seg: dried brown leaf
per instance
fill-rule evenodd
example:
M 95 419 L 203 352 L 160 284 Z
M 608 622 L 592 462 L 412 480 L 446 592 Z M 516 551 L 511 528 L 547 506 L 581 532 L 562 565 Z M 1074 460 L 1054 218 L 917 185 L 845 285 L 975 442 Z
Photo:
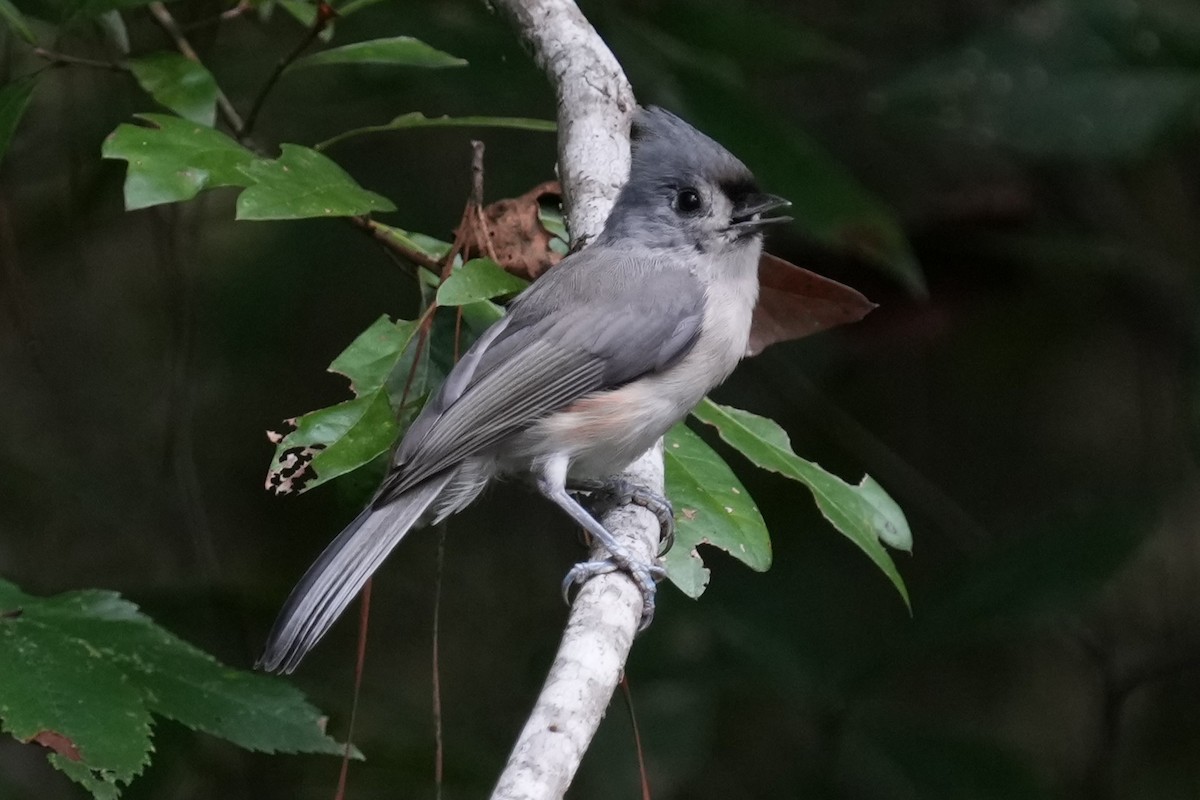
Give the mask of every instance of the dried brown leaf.
M 482 224 L 476 223 L 471 214 L 464 214 L 464 220 L 455 234 L 464 241 L 467 257 L 490 257 L 511 273 L 532 280 L 561 259 L 562 255 L 551 249 L 552 234 L 543 227 L 539 218 L 539 201 L 545 196 L 561 196 L 561 187 L 557 181 L 548 181 L 534 187 L 518 197 L 500 200 L 486 206 L 482 212 Z
M 854 289 L 799 267 L 765 252 L 759 262 L 760 293 L 752 321 L 748 355 L 755 355 L 774 343 L 801 338 L 843 324 L 860 320 L 877 306 Z

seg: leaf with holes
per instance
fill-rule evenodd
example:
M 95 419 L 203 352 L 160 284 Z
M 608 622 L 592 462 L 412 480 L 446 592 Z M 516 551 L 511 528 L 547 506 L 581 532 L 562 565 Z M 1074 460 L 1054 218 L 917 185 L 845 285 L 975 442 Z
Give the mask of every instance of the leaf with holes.
M 772 553 L 768 531 L 754 501 L 723 459 L 696 434 L 681 423 L 671 429 L 664 439 L 664 456 L 667 494 L 675 510 L 676 522 L 676 543 L 664 558 L 669 579 L 689 597 L 699 598 L 708 584 L 709 574 L 697 549 L 700 544 L 718 547 L 756 571 L 765 571 L 771 565 Z
M 377 211 L 393 211 L 396 207 L 385 198 L 363 188 L 334 162 L 312 149 L 292 144 L 283 144 L 281 156 L 274 160 L 257 159 L 238 166 L 238 170 L 251 185 L 238 198 L 235 217 L 240 220 L 269 220 L 323 217 L 355 216 Z
M 278 440 L 267 479 L 267 489 L 277 494 L 299 493 L 316 487 L 329 480 L 364 466 L 390 449 L 401 431 L 386 390 L 379 390 L 339 404 L 308 413 L 295 420 L 295 429 Z M 420 398 L 411 401 L 416 408 L 420 408 Z
M 693 412 L 698 419 L 715 427 L 721 438 L 757 465 L 803 483 L 809 487 L 821 511 L 834 527 L 863 551 L 883 571 L 909 606 L 909 599 L 906 587 L 884 545 L 906 551 L 911 551 L 911 533 L 901 509 L 869 475 L 857 486 L 852 486 L 814 464 L 799 457 L 792 450 L 786 432 L 774 421 L 734 408 L 719 405 L 706 398 Z
M 204 125 L 165 114 L 141 114 L 137 117 L 148 122 L 149 126 L 122 124 L 105 139 L 102 149 L 103 158 L 126 160 L 128 164 L 124 193 L 126 210 L 135 210 L 160 204 L 192 199 L 202 190 L 228 186 L 249 186 L 253 181 L 240 170 L 256 160 L 254 154 L 224 134 Z

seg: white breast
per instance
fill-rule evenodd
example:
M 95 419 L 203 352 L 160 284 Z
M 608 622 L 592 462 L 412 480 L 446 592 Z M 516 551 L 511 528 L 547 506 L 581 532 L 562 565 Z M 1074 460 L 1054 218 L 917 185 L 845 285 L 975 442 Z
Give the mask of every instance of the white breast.
M 570 453 L 572 478 L 606 477 L 620 471 L 684 416 L 710 391 L 730 374 L 747 351 L 751 319 L 758 293 L 757 270 L 759 248 L 746 246 L 735 263 L 707 260 L 699 267 L 708 287 L 701 333 L 691 350 L 669 369 L 614 390 L 595 394 L 574 404 L 569 411 L 557 413 L 536 424 L 527 434 L 538 441 L 538 450 Z

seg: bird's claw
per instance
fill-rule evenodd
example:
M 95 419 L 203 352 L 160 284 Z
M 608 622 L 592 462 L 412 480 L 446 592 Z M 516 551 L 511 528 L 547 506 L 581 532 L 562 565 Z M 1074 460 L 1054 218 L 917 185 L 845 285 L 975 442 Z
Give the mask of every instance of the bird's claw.
M 655 601 L 658 581 L 666 577 L 666 569 L 659 565 L 610 558 L 602 560 L 591 560 L 578 563 L 569 570 L 562 583 L 563 600 L 569 605 L 571 588 L 577 584 L 581 585 L 593 577 L 618 571 L 622 571 L 629 575 L 642 594 L 643 602 L 641 621 L 638 629 L 639 633 L 647 629 L 653 620 L 656 606 Z
M 580 488 L 587 491 L 594 511 L 632 504 L 646 509 L 655 515 L 660 525 L 660 542 L 658 556 L 664 556 L 674 544 L 676 527 L 673 506 L 665 496 L 621 478 L 614 478 L 606 481 L 582 484 Z

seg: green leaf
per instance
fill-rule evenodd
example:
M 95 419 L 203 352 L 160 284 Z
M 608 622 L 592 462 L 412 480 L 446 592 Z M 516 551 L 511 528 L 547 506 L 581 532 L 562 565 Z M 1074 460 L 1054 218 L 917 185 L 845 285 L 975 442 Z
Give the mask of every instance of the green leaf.
M 336 431 L 336 437 L 313 458 L 312 467 L 317 479 L 308 488 L 357 469 L 387 452 L 393 445 L 401 430 L 387 393 L 381 390 L 374 393 L 323 411 L 339 410 L 331 414 L 316 412 L 301 419 L 302 423 L 318 414 L 321 418 L 320 430 L 331 433 Z M 420 403 L 415 400 L 412 405 L 419 407 Z
M 552 133 L 558 129 L 553 121 L 528 118 L 477 116 L 453 117 L 445 116 L 430 118 L 419 112 L 410 112 L 396 117 L 386 124 L 350 129 L 314 146 L 316 150 L 324 150 L 336 143 L 346 139 L 371 133 L 420 128 L 451 127 L 483 127 L 512 129 Z
M 676 514 L 676 543 L 664 558 L 669 579 L 689 597 L 698 598 L 708 584 L 709 570 L 704 567 L 696 546 L 703 544 L 718 547 L 757 571 L 765 571 L 771 565 L 772 555 L 769 534 L 756 504 L 725 462 L 696 434 L 680 422 L 667 433 L 664 443 L 667 494 L 671 498 Z
M 314 150 L 294 144 L 282 144 L 280 158 L 273 160 L 254 160 L 238 166 L 239 170 L 251 184 L 237 200 L 236 218 L 240 220 L 262 220 L 322 217 L 355 216 L 375 211 L 393 211 L 396 207 L 385 198 L 363 188 L 334 162 Z
M 435 68 L 465 66 L 467 61 L 436 49 L 413 37 L 401 36 L 355 43 L 318 52 L 300 59 L 292 63 L 288 70 L 318 66 L 353 64 L 367 64 Z
M 125 204 L 128 210 L 191 199 L 202 190 L 225 186 L 248 186 L 252 182 L 240 169 L 255 161 L 255 155 L 227 136 L 209 127 L 169 115 L 159 114 L 139 114 L 139 118 L 149 122 L 151 127 L 123 123 L 104 140 L 102 157 L 128 161 L 128 170 L 124 188 Z
M 33 597 L 0 579 L 0 717 L 4 731 L 23 741 L 35 741 L 54 750 L 51 763 L 100 798 L 113 798 L 147 765 L 152 748 L 151 714 L 171 718 L 188 727 L 224 738 L 246 748 L 263 751 L 340 753 L 341 746 L 323 733 L 320 714 L 292 687 L 276 678 L 233 670 L 167 632 L 115 593 L 93 590 L 72 592 L 48 598 Z
M 475 334 L 480 335 L 489 327 L 503 318 L 506 309 L 489 300 L 476 302 L 465 304 L 459 307 L 464 319 Z
M 407 249 L 415 251 L 434 261 L 440 261 L 447 255 L 451 248 L 450 243 L 416 232 L 411 232 L 392 226 L 377 222 L 373 222 L 373 227 L 388 238 L 392 239 Z
M 793 452 L 786 432 L 774 421 L 738 409 L 716 404 L 706 398 L 693 412 L 698 419 L 717 428 L 721 438 L 757 465 L 803 483 L 810 488 L 821 511 L 834 527 L 862 550 L 889 578 L 909 606 L 907 589 L 883 543 L 908 552 L 911 548 L 911 534 L 907 522 L 899 508 L 868 475 L 859 486 L 852 486 L 814 464 L 799 457 Z
M 0 0 L 0 16 L 11 30 L 30 45 L 36 44 L 36 39 L 32 31 L 21 13 L 10 0 Z
M 76 761 L 56 753 L 49 753 L 48 759 L 52 766 L 62 772 L 68 777 L 78 783 L 97 800 L 117 800 L 120 795 L 120 787 L 114 780 L 110 771 L 99 769 L 95 770 L 82 761 Z
M 101 30 L 105 39 L 123 55 L 128 55 L 130 51 L 130 42 L 127 28 L 119 11 L 115 9 L 98 15 L 94 20 L 94 24 Z
M 385 0 L 351 0 L 337 7 L 338 17 L 345 18 L 363 9 Z
M 27 77 L 16 81 L 0 88 L 0 160 L 2 160 L 9 144 L 29 103 L 36 84 L 34 77 Z
M 545 205 L 539 205 L 538 217 L 540 225 L 553 237 L 548 244 L 551 250 L 564 256 L 569 253 L 569 234 L 562 214 L 559 209 Z
M 190 121 L 212 127 L 215 121 L 218 88 L 215 79 L 204 66 L 181 55 L 173 52 L 160 52 L 139 58 L 131 59 L 127 62 L 140 86 L 158 102 Z
M 419 341 L 420 324 L 407 320 L 391 321 L 385 313 L 357 337 L 329 366 L 329 371 L 346 376 L 356 397 L 367 396 L 392 383 L 391 378 L 395 376 L 402 392 L 412 368 L 415 348 L 409 346 Z M 424 392 L 424 386 L 415 386 L 415 395 Z
M 469 261 L 451 272 L 438 289 L 437 296 L 438 304 L 444 306 L 459 306 L 500 296 L 516 294 L 526 288 L 527 282 L 509 273 L 491 259 L 478 258 Z
M 301 493 L 367 464 L 390 449 L 401 431 L 386 390 L 378 390 L 349 401 L 308 413 L 295 420 L 296 429 L 278 442 L 267 480 L 267 487 L 278 494 Z M 410 407 L 420 408 L 420 401 L 414 400 Z

